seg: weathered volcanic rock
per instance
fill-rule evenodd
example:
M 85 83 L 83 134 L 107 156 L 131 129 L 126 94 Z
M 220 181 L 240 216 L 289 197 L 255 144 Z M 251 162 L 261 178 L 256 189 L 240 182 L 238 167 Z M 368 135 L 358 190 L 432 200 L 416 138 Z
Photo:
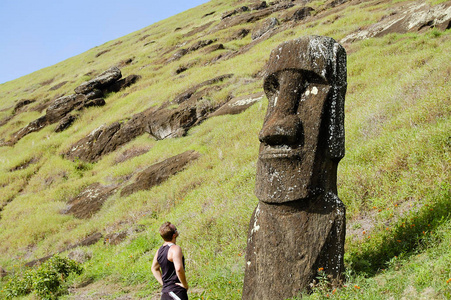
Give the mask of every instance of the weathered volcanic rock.
M 119 62 L 116 66 L 119 68 L 125 67 L 126 66 L 132 63 L 134 58 L 129 58 L 124 60 L 123 60 Z M 143 40 L 146 37 L 148 36 L 148 35 L 146 36 L 139 40 Z
M 251 10 L 246 6 L 242 6 L 234 10 L 226 12 L 221 15 L 221 20 L 225 19 L 237 14 Z
M 122 76 L 120 69 L 116 67 L 113 67 L 102 73 L 93 79 L 83 83 L 74 90 L 76 94 L 87 94 L 93 90 L 96 89 L 102 90 L 111 85 L 121 78 Z
M 309 7 L 303 7 L 301 8 L 296 10 L 290 18 L 291 21 L 300 21 L 311 15 L 311 14 L 314 10 L 313 8 Z
M 208 118 L 227 114 L 238 114 L 242 112 L 263 98 L 264 94 L 263 91 L 259 93 L 251 94 L 252 95 L 243 96 L 231 99 L 231 100 L 222 106 L 217 110 L 209 115 Z
M 216 51 L 225 49 L 223 44 L 214 44 L 209 47 L 205 47 L 207 48 L 203 49 L 203 52 L 208 54 L 209 53 Z
M 38 131 L 48 125 L 60 122 L 55 131 L 58 132 L 63 130 L 72 124 L 74 117 L 67 116 L 73 111 L 94 106 L 101 106 L 105 105 L 105 100 L 101 98 L 105 93 L 112 92 L 116 92 L 133 84 L 141 77 L 137 75 L 131 75 L 124 79 L 119 80 L 122 75 L 118 67 L 112 67 L 95 78 L 82 84 L 75 89 L 76 94 L 60 97 L 54 100 L 47 108 L 45 115 L 31 122 L 25 127 L 14 133 L 10 141 L 3 143 L 6 145 L 13 145 L 27 134 Z
M 279 25 L 279 21 L 277 19 L 272 17 L 265 20 L 254 29 L 252 35 L 252 40 L 254 40 L 261 37 L 262 36 L 270 30 L 274 28 L 278 25 Z
M 245 286 L 242 299 L 286 299 L 304 292 L 309 289 L 309 285 L 318 275 L 318 269 L 323 267 L 323 272 L 330 275 L 335 280 L 334 284 L 338 285 L 337 279 L 344 270 L 342 266 L 337 268 L 336 248 L 343 247 L 345 239 L 345 208 L 338 198 L 331 194 L 306 202 L 293 202 L 280 205 L 271 205 L 260 201 L 251 218 L 248 234 L 248 246 L 246 252 L 246 275 Z M 248 286 L 254 282 L 265 283 L 266 289 L 258 285 Z M 265 258 L 260 257 L 264 254 Z
M 202 100 L 204 96 L 208 95 L 210 91 L 220 89 L 220 87 L 211 85 L 220 82 L 233 76 L 233 74 L 226 74 L 203 82 L 191 88 L 177 96 L 175 98 L 172 102 L 174 104 L 181 104 L 177 107 L 172 109 L 168 109 L 163 106 L 151 116 L 148 119 L 146 131 L 158 140 L 159 140 L 184 136 L 191 127 L 198 124 L 206 118 L 210 113 L 218 108 L 212 106 L 208 103 Z
M 224 74 L 226 75 L 221 75 L 217 77 L 207 80 L 196 85 L 190 88 L 184 92 L 176 96 L 172 102 L 173 103 L 180 104 L 191 98 L 194 93 L 200 89 L 206 86 L 215 84 L 224 80 L 232 77 L 234 75 L 232 74 Z
M 184 35 L 185 38 L 189 37 L 206 30 L 207 29 L 215 22 L 213 21 L 212 21 L 198 27 L 194 27 L 191 31 L 185 34 Z
M 220 87 L 214 86 L 210 86 L 189 95 L 189 98 L 185 100 L 176 108 L 169 109 L 164 106 L 154 113 L 147 119 L 146 132 L 148 133 L 158 140 L 169 138 L 175 138 L 184 136 L 189 129 L 203 121 L 208 114 L 218 108 L 213 106 L 207 101 L 202 101 L 203 97 L 209 94 L 210 91 L 220 89 Z
M 61 83 L 57 84 L 49 89 L 51 91 L 57 90 L 58 89 L 65 85 L 68 81 L 62 81 L 64 82 L 59 82 Z
M 71 146 L 71 149 L 65 153 L 66 158 L 73 159 L 77 158 L 84 161 L 95 162 L 104 155 L 110 153 L 119 147 L 145 132 L 147 132 L 158 140 L 183 136 L 193 126 L 200 123 L 210 113 L 219 107 L 213 107 L 201 99 L 211 91 L 219 89 L 219 86 L 210 86 L 234 76 L 232 74 L 225 74 L 198 84 L 177 96 L 172 101 L 164 103 L 160 108 L 151 108 L 141 113 L 134 115 L 130 120 L 126 120 L 108 125 L 103 125 L 93 131 L 87 136 Z M 170 108 L 171 104 L 180 104 L 178 107 Z
M 159 110 L 158 114 L 153 114 L 151 119 L 149 119 L 146 127 L 146 131 L 153 136 L 158 140 L 163 140 L 161 139 L 180 137 L 185 135 L 186 131 L 194 125 L 197 120 L 197 113 L 196 106 L 186 105 L 186 104 L 177 108 L 169 110 L 165 109 Z
M 117 245 L 121 243 L 122 241 L 126 239 L 128 235 L 127 231 L 123 231 L 119 232 L 106 235 L 104 239 L 104 243 L 110 245 Z
M 103 155 L 107 154 L 115 150 L 120 146 L 130 141 L 136 137 L 144 133 L 144 130 L 147 124 L 145 120 L 156 108 L 151 108 L 139 114 L 137 114 L 125 122 L 116 122 L 107 126 L 103 125 L 91 132 L 89 135 L 75 143 L 65 155 L 67 158 L 72 159 L 78 158 L 84 161 L 95 162 Z
M 111 92 L 117 92 L 130 86 L 137 82 L 141 77 L 142 76 L 131 74 L 133 75 L 130 75 L 125 78 L 121 79 L 109 86 L 105 88 L 106 93 Z
M 249 34 L 250 30 L 248 29 L 243 28 L 233 33 L 228 39 L 230 42 L 230 40 L 234 40 L 241 39 L 245 37 Z
M 38 131 L 45 127 L 47 124 L 48 126 L 47 116 L 45 115 L 31 122 L 25 127 L 21 129 L 12 135 L 11 139 L 6 143 L 9 145 L 13 145 L 18 141 L 28 134 L 34 132 Z
M 96 183 L 89 186 L 85 189 L 78 195 L 74 198 L 69 201 L 66 209 L 61 212 L 64 214 L 71 214 L 78 218 L 86 219 L 91 217 L 100 210 L 103 204 L 116 190 L 117 186 L 103 186 L 98 183 Z
M 163 161 L 153 165 L 149 167 L 138 175 L 134 183 L 131 184 L 122 189 L 121 196 L 127 196 L 137 191 L 142 190 L 147 190 L 155 186 L 160 184 L 165 181 L 171 176 L 183 170 L 188 163 L 199 158 L 200 154 L 192 150 L 190 150 L 169 158 Z
M 266 1 L 264 1 L 260 2 L 260 3 L 253 6 L 252 7 L 251 9 L 254 10 L 260 10 L 264 9 L 268 7 L 268 5 Z
M 326 3 L 325 5 L 325 9 L 328 9 L 333 8 L 337 6 L 345 3 L 349 1 L 350 0 L 333 0 L 331 1 Z
M 330 37 L 306 36 L 279 45 L 272 50 L 266 69 L 263 86 L 268 100 L 268 109 L 259 135 L 260 147 L 257 168 L 255 193 L 259 201 L 249 223 L 243 293 L 242 300 L 283 299 L 295 297 L 301 293 L 309 290 L 311 284 L 318 276 L 320 267 L 333 284 L 339 284 L 343 278 L 344 265 L 345 219 L 345 207 L 337 195 L 336 179 L 338 163 L 344 155 L 344 100 L 347 86 L 346 55 L 345 49 Z
M 75 115 L 67 115 L 67 116 L 60 120 L 60 121 L 54 131 L 57 132 L 61 132 L 65 130 L 70 127 L 77 118 L 77 116 Z
M 34 132 L 38 131 L 50 124 L 58 122 L 64 118 L 72 111 L 79 108 L 84 107 L 85 103 L 89 103 L 89 102 L 85 95 L 77 95 L 73 94 L 75 95 L 65 96 L 57 99 L 51 103 L 48 107 L 45 115 L 31 122 L 25 127 L 13 134 L 13 135 L 9 143 L 14 144 L 28 134 Z
M 7 116 L 0 120 L 0 127 L 8 123 L 13 117 L 12 115 L 8 116 Z
M 95 106 L 100 106 L 105 104 L 104 99 L 95 99 L 91 100 L 87 98 L 87 96 L 79 94 L 73 94 L 73 95 L 61 97 L 52 102 L 48 107 L 45 115 L 31 122 L 25 127 L 13 134 L 9 144 L 13 145 L 14 144 L 25 136 L 33 132 L 39 131 L 46 126 L 52 124 L 59 122 L 69 115 L 69 113 L 75 110 L 79 110 L 86 107 Z M 70 122 L 70 116 L 57 127 L 60 130 L 67 128 Z
M 197 42 L 190 47 L 189 47 L 188 51 L 191 52 L 192 52 L 207 46 L 215 42 L 215 41 L 210 39 L 208 40 L 201 40 Z
M 59 121 L 72 111 L 84 105 L 84 103 L 88 100 L 85 95 L 79 95 L 75 94 L 73 95 L 67 96 L 56 99 L 47 109 L 46 114 L 46 119 L 49 124 L 52 124 Z
M 188 49 L 182 48 L 178 50 L 174 53 L 174 55 L 166 62 L 169 62 L 176 61 L 180 59 L 185 55 L 189 53 Z
M 15 114 L 19 112 L 21 110 L 26 106 L 30 104 L 35 102 L 37 100 L 33 100 L 25 99 L 24 100 L 20 100 L 15 106 L 13 110 L 13 114 Z
M 432 7 L 423 1 L 417 1 L 419 2 L 410 3 L 399 7 L 397 12 L 375 24 L 369 26 L 347 36 L 340 41 L 342 43 L 347 43 L 373 37 L 379 37 L 391 33 L 400 33 L 415 32 L 431 28 L 436 28 L 440 30 L 445 30 L 451 28 L 451 1 L 446 2 Z
M 214 27 L 213 26 L 212 32 L 230 28 L 237 25 L 248 23 L 253 23 L 266 17 L 272 14 L 274 12 L 270 9 L 265 9 L 263 10 L 254 12 L 235 16 L 223 19 L 219 24 Z

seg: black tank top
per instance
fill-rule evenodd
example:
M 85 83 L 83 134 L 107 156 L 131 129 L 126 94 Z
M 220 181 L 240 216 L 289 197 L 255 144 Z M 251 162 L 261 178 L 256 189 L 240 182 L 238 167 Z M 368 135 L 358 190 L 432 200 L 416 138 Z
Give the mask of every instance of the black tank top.
M 164 245 L 159 248 L 157 260 L 161 268 L 162 272 L 163 287 L 162 292 L 167 293 L 173 291 L 175 292 L 185 290 L 184 288 L 175 283 L 181 283 L 176 273 L 174 263 L 168 260 L 168 252 L 171 246 L 175 244 L 167 244 L 169 245 Z M 183 266 L 185 269 L 185 264 L 184 257 L 182 257 Z

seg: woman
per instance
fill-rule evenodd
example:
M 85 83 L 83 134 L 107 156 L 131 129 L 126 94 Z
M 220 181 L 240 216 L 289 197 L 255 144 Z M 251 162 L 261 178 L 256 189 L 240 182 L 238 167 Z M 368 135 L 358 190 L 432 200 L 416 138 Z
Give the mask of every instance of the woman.
M 188 288 L 188 284 L 185 276 L 184 259 L 180 246 L 176 245 L 176 240 L 179 234 L 175 226 L 169 222 L 165 222 L 160 228 L 159 232 L 164 241 L 163 245 L 158 250 L 154 257 L 152 265 L 152 273 L 159 283 L 163 286 L 161 300 L 188 300 L 187 292 Z

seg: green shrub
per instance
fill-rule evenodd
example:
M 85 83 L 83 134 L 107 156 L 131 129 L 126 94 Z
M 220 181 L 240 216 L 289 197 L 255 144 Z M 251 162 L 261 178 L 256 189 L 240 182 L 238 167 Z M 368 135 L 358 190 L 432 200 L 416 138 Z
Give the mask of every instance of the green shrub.
M 12 277 L 6 285 L 4 292 L 7 299 L 11 299 L 17 297 L 27 295 L 34 291 L 37 296 L 42 299 L 56 299 L 61 294 L 65 292 L 64 283 L 71 273 L 79 275 L 81 274 L 83 270 L 81 266 L 74 261 L 67 258 L 61 258 L 57 254 L 36 269 L 29 269 L 22 274 L 18 274 Z

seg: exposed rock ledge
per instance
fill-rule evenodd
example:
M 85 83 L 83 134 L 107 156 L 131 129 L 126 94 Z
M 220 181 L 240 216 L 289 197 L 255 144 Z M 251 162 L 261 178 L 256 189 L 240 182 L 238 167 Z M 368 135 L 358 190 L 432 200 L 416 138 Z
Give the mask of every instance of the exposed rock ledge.
M 357 32 L 351 34 L 347 36 L 340 41 L 343 44 L 373 37 L 379 37 L 391 33 L 399 33 L 416 32 L 431 28 L 436 28 L 440 30 L 445 30 L 451 28 L 451 1 L 446 2 L 432 7 L 422 1 L 410 3 L 400 7 L 398 12 L 397 12 L 391 16 L 384 18 L 379 22 Z
M 53 101 L 47 109 L 45 115 L 31 122 L 26 126 L 13 134 L 10 140 L 2 144 L 12 146 L 25 136 L 33 132 L 38 131 L 47 126 L 54 123 L 61 122 L 55 129 L 56 133 L 69 127 L 76 118 L 76 116 L 70 114 L 74 111 L 80 111 L 85 108 L 93 106 L 100 106 L 105 105 L 104 94 L 110 92 L 116 92 L 136 82 L 140 77 L 136 75 L 131 75 L 124 79 L 120 80 L 122 76 L 120 69 L 116 67 L 112 67 L 91 80 L 83 83 L 75 89 L 75 94 L 67 96 L 60 97 Z

